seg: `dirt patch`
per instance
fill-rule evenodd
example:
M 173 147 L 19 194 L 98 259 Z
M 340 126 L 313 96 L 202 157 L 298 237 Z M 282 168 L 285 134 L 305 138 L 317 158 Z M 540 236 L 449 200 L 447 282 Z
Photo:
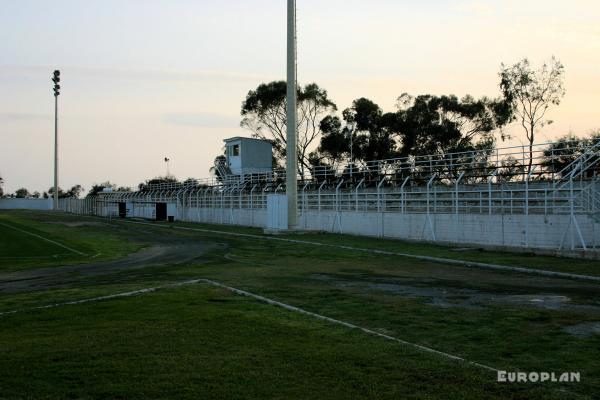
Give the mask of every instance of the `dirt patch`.
M 594 305 L 573 303 L 568 296 L 550 293 L 516 294 L 496 293 L 464 288 L 446 286 L 441 282 L 429 279 L 422 280 L 414 279 L 369 278 L 361 279 L 343 279 L 333 276 L 321 274 L 315 274 L 310 277 L 317 280 L 324 281 L 337 287 L 348 288 L 365 292 L 372 291 L 380 291 L 399 295 L 406 298 L 423 299 L 425 303 L 436 307 L 449 308 L 456 307 L 466 309 L 480 309 L 490 305 L 506 305 L 523 306 L 554 310 L 565 310 L 587 312 L 600 314 L 600 307 Z
M 12 293 L 35 290 L 64 287 L 78 281 L 83 281 L 89 277 L 109 274 L 161 265 L 177 265 L 199 260 L 210 248 L 215 246 L 211 243 L 206 243 L 195 240 L 185 240 L 178 243 L 155 244 L 118 260 L 104 261 L 79 265 L 70 265 L 32 270 L 28 270 L 0 275 L 0 293 Z
M 582 323 L 565 327 L 562 330 L 576 337 L 586 339 L 584 338 L 589 338 L 595 335 L 600 335 L 600 322 L 585 322 L 587 323 Z
M 450 250 L 454 252 L 481 252 L 484 250 L 480 248 L 467 247 L 463 247 L 465 248 L 451 248 Z
M 104 222 L 82 221 L 75 221 L 71 222 L 63 221 L 47 221 L 49 222 L 45 222 L 45 223 L 57 225 L 61 225 L 73 228 L 84 227 L 100 227 L 98 226 L 104 227 L 111 226 L 110 224 L 102 223 Z

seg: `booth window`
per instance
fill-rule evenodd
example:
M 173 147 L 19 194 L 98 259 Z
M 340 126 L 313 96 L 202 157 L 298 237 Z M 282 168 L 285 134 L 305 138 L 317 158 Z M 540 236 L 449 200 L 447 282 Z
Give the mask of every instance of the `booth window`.
M 232 146 L 232 156 L 239 156 L 240 154 L 240 145 L 238 144 Z

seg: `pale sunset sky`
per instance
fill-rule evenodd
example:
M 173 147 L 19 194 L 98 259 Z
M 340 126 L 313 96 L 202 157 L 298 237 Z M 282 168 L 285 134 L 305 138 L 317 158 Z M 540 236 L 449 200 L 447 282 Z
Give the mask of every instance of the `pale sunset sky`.
M 65 189 L 79 183 L 86 188 L 105 180 L 132 187 L 145 179 L 165 174 L 164 156 L 171 157 L 171 172 L 180 179 L 206 177 L 215 156 L 221 152 L 223 138 L 250 134 L 239 127 L 239 108 L 247 92 L 263 82 L 285 79 L 286 0 L 1 0 L 0 27 L 0 175 L 5 179 L 4 192 L 10 193 L 21 187 L 42 192 L 53 183 L 53 98 L 50 79 L 53 69 L 61 69 L 60 124 L 60 186 Z M 543 142 L 571 132 L 580 136 L 600 127 L 600 2 L 596 0 L 421 0 L 298 0 L 299 74 L 300 83 L 315 82 L 326 89 L 341 111 L 358 97 L 368 97 L 387 111 L 393 111 L 396 99 L 402 93 L 500 96 L 498 72 L 501 63 L 512 64 L 527 56 L 537 66 L 554 55 L 566 65 L 566 98 L 549 116 L 556 122 L 543 130 L 537 140 Z

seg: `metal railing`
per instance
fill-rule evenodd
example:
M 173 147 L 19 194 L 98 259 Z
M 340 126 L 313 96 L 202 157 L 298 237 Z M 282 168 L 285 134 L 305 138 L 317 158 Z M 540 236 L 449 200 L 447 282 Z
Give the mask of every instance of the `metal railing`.
M 525 216 L 525 231 L 530 232 L 527 226 L 530 215 L 568 215 L 572 249 L 579 242 L 583 250 L 587 247 L 577 218 L 585 214 L 600 223 L 600 180 L 595 170 L 600 158 L 600 141 L 582 150 L 580 155 L 550 175 L 546 167 L 537 164 L 517 180 L 505 179 L 500 169 L 487 168 L 483 179 L 473 179 L 473 169 L 454 170 L 461 163 L 453 163 L 451 169 L 439 169 L 432 161 L 427 168 L 414 173 L 414 166 L 422 165 L 423 159 L 413 159 L 413 173 L 392 179 L 389 175 L 379 175 L 376 182 L 367 174 L 349 176 L 346 172 L 329 181 L 313 177 L 298 182 L 298 211 L 301 215 L 324 212 L 335 212 L 337 218 L 344 212 L 413 214 L 425 214 L 431 225 L 431 215 L 440 214 L 518 215 Z M 266 210 L 268 194 L 285 194 L 285 183 L 278 172 L 239 177 L 230 184 L 220 179 L 213 182 L 189 180 L 184 183 L 170 183 L 148 186 L 138 192 L 108 192 L 84 199 L 61 199 L 60 208 L 68 212 L 115 217 L 125 208 L 127 216 L 154 219 L 156 214 L 157 203 L 167 203 L 178 220 L 201 221 L 209 212 L 218 215 L 222 223 L 232 223 L 234 210 Z M 512 152 L 498 150 L 497 159 Z M 427 177 L 423 171 L 434 172 Z M 226 213 L 231 215 L 231 221 L 227 221 Z M 458 160 L 452 154 L 448 159 Z M 433 226 L 430 230 L 435 237 Z
M 314 166 L 304 175 L 297 175 L 301 186 L 308 184 L 318 188 L 323 182 L 327 186 L 336 187 L 343 179 L 346 187 L 355 185 L 362 180 L 364 186 L 400 186 L 408 176 L 413 184 L 426 184 L 434 173 L 439 181 L 453 183 L 460 177 L 464 183 L 484 183 L 491 180 L 501 182 L 524 182 L 528 180 L 542 180 L 566 183 L 570 178 L 587 177 L 600 173 L 600 140 L 583 148 L 579 141 L 569 142 L 535 144 L 532 148 L 531 171 L 529 167 L 529 147 L 524 145 L 485 150 L 478 150 L 377 160 L 365 162 L 338 162 L 330 166 Z M 276 169 L 272 172 L 256 174 L 236 175 L 224 175 L 222 171 L 215 177 L 196 180 L 191 179 L 184 182 L 171 182 L 146 185 L 141 189 L 145 192 L 159 190 L 178 190 L 188 187 L 234 186 L 239 187 L 246 185 L 276 186 L 285 182 L 286 172 L 282 169 Z

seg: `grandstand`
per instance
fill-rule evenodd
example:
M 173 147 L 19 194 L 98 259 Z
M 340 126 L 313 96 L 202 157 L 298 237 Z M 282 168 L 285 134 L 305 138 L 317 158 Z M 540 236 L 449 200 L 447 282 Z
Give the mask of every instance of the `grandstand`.
M 600 247 L 600 141 L 585 146 L 570 144 L 559 146 L 548 143 L 533 146 L 533 156 L 530 164 L 528 147 L 522 146 L 495 149 L 431 155 L 316 167 L 307 175 L 298 177 L 298 207 L 300 228 L 352 234 L 453 243 L 462 243 L 508 247 L 540 248 L 586 252 Z M 83 200 L 63 199 L 60 207 L 65 211 L 111 217 L 129 217 L 267 227 L 267 196 L 285 193 L 285 171 L 275 170 L 261 173 L 219 175 L 208 179 L 148 186 L 137 192 L 130 193 L 110 192 Z

